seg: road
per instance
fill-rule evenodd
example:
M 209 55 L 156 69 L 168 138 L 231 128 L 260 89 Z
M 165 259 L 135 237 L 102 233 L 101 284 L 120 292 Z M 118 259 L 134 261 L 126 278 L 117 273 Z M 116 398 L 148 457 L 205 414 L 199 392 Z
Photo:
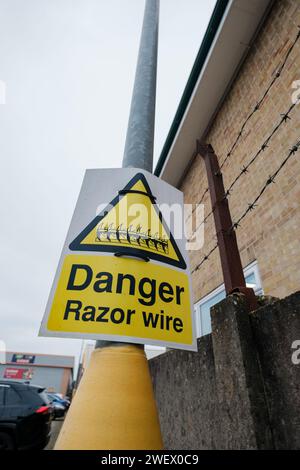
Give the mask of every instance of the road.
M 56 421 L 52 421 L 51 437 L 49 442 L 45 450 L 53 450 L 56 440 L 60 431 L 64 420 L 61 418 L 59 419 L 54 420 Z

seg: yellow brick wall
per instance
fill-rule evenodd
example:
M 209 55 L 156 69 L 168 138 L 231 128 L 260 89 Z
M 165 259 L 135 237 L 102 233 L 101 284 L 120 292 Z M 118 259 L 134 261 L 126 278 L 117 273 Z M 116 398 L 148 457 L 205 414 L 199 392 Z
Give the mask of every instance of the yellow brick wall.
M 300 289 L 300 150 L 289 161 L 276 179 L 276 183 L 269 186 L 260 201 L 258 207 L 247 215 L 237 232 L 237 236 L 243 267 L 257 259 L 265 294 L 282 297 Z M 300 0 L 280 0 L 275 3 L 230 91 L 216 117 L 206 138 L 206 142 L 212 145 L 221 163 L 231 147 L 240 129 L 242 123 L 261 97 L 283 60 L 286 53 L 297 34 L 300 23 Z M 224 182 L 226 188 L 259 148 L 280 119 L 280 113 L 284 113 L 292 103 L 293 81 L 300 80 L 300 38 L 291 53 L 281 75 L 269 93 L 260 110 L 256 112 L 248 124 L 239 143 L 223 168 Z M 300 139 L 300 103 L 291 112 L 291 120 L 284 124 L 272 139 L 269 146 L 237 183 L 229 199 L 230 210 L 233 220 L 237 219 L 252 200 L 256 197 L 267 178 L 280 164 L 293 144 Z M 195 302 L 224 282 L 217 249 L 209 259 L 192 275 Z M 205 168 L 201 156 L 196 156 L 181 185 L 186 203 L 197 203 L 207 185 Z M 213 216 L 205 226 L 205 239 L 203 249 L 190 252 L 192 270 L 216 242 Z M 209 194 L 204 199 L 205 215 L 211 210 Z

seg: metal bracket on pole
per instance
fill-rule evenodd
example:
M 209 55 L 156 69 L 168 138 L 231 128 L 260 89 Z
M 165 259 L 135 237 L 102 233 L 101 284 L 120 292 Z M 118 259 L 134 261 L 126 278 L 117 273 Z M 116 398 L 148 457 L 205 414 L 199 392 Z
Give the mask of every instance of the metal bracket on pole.
M 197 140 L 197 152 L 204 160 L 206 168 L 208 183 L 212 206 L 218 244 L 223 275 L 226 293 L 228 295 L 235 292 L 241 292 L 246 296 L 250 310 L 257 309 L 257 301 L 253 289 L 246 286 L 244 275 L 235 232 L 232 228 L 233 225 L 228 202 L 225 192 L 222 173 L 219 166 L 218 159 L 211 145 L 203 144 Z

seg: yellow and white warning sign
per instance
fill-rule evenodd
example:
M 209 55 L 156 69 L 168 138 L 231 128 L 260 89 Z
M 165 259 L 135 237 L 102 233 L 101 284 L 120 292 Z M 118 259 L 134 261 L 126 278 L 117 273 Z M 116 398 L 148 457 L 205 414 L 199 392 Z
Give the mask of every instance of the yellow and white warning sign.
M 182 193 L 147 172 L 133 169 L 87 170 L 61 257 L 40 331 L 40 335 L 111 340 L 159 345 L 191 350 L 196 350 L 190 276 L 183 229 Z M 180 236 L 174 237 L 171 224 Z

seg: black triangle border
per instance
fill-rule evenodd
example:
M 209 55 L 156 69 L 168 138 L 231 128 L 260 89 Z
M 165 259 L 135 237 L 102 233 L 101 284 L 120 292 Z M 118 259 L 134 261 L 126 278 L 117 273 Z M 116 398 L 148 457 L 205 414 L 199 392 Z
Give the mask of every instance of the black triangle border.
M 107 214 L 108 210 L 117 205 L 126 194 L 118 194 L 106 207 L 99 215 L 95 217 L 77 237 L 70 243 L 69 248 L 72 251 L 86 251 L 109 252 L 113 253 L 117 252 L 122 255 L 130 255 L 137 249 L 129 246 L 106 246 L 100 245 L 80 244 L 81 242 L 90 232 Z M 184 269 L 186 269 L 187 266 L 185 262 L 174 238 L 170 230 L 167 226 L 162 216 L 162 214 L 155 203 L 153 203 L 154 197 L 147 181 L 143 173 L 137 173 L 126 185 L 122 191 L 130 190 L 138 181 L 142 181 L 147 191 L 147 194 L 152 198 L 151 201 L 162 224 L 167 233 L 169 233 L 171 242 L 178 258 L 178 260 L 170 259 L 157 253 L 153 253 L 149 251 L 141 249 L 138 249 L 138 253 L 144 256 L 163 263 L 168 264 Z

